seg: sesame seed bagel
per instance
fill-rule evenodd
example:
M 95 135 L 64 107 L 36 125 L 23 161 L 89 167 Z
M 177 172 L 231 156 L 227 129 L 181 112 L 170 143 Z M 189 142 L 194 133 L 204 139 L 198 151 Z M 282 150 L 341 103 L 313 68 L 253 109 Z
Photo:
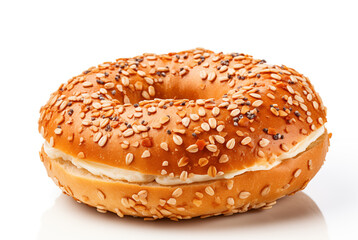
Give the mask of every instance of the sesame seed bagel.
M 39 130 L 45 139 L 43 158 L 57 166 L 54 176 L 58 173 L 67 180 L 76 168 L 91 174 L 91 180 L 80 180 L 84 184 L 96 184 L 85 188 L 92 189 L 100 183 L 94 183 L 93 178 L 102 179 L 101 187 L 107 181 L 115 192 L 122 188 L 121 195 L 122 199 L 127 188 L 131 193 L 143 186 L 152 186 L 146 190 L 148 195 L 156 194 L 155 188 L 162 189 L 165 197 L 169 194 L 174 185 L 186 185 L 185 189 L 206 187 L 213 183 L 231 182 L 241 184 L 237 180 L 242 176 L 264 171 L 270 172 L 297 158 L 307 151 L 308 147 L 323 138 L 323 146 L 317 149 L 316 158 L 304 159 L 312 164 L 321 166 L 327 150 L 327 135 L 324 125 L 326 121 L 326 109 L 307 77 L 286 66 L 268 65 L 265 60 L 257 60 L 248 55 L 235 53 L 231 54 L 216 53 L 201 49 L 161 55 L 145 54 L 132 58 L 118 59 L 114 62 L 107 62 L 87 70 L 63 84 L 51 96 L 46 105 L 40 109 Z M 225 212 L 222 208 L 210 209 L 204 203 L 205 208 L 198 206 L 182 215 L 174 213 L 179 216 L 195 216 Z M 106 209 L 112 211 L 116 208 L 126 214 L 140 216 L 161 216 L 154 214 L 140 214 L 135 211 L 125 211 L 119 206 L 110 205 Z M 286 190 L 257 201 L 261 204 L 272 197 L 276 199 L 289 193 Z M 100 203 L 89 202 L 75 194 L 75 198 L 93 206 Z M 291 176 L 293 170 L 298 170 L 294 163 L 295 169 L 284 168 Z M 232 196 L 234 203 L 238 196 Z M 63 171 L 69 171 L 65 177 Z M 261 183 L 255 182 L 259 188 Z M 267 185 L 271 182 L 261 182 Z M 68 165 L 74 168 L 64 167 Z

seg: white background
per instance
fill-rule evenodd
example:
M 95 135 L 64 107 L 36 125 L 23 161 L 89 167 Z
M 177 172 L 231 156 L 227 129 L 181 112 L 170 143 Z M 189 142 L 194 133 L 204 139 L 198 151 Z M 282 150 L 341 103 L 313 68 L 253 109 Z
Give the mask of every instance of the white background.
M 189 239 L 194 238 L 219 239 L 357 239 L 358 215 L 358 100 L 357 96 L 358 80 L 357 73 L 358 67 L 357 6 L 354 1 L 195 1 L 153 1 L 82 1 L 1 1 L 0 6 L 0 96 L 1 176 L 0 215 L 1 223 L 0 239 Z M 310 78 L 328 108 L 328 130 L 333 133 L 330 150 L 323 168 L 303 192 L 279 201 L 271 210 L 253 212 L 226 217 L 219 217 L 203 220 L 197 219 L 179 222 L 163 221 L 149 222 L 129 217 L 121 219 L 112 214 L 100 214 L 93 209 L 77 203 L 68 197 L 63 195 L 47 176 L 38 155 L 42 140 L 36 129 L 39 109 L 60 84 L 91 66 L 121 57 L 131 57 L 145 52 L 164 53 L 189 49 L 201 46 L 215 51 L 247 53 L 275 64 L 283 64 L 295 68 Z

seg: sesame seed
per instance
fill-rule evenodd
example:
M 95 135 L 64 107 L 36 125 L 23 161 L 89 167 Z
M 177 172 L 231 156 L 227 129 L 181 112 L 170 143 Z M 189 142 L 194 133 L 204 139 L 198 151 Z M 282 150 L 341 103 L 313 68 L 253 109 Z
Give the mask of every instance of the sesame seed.
M 217 79 L 221 82 L 229 80 L 228 76 L 221 76 Z
M 165 116 L 161 118 L 159 122 L 159 123 L 163 124 L 167 123 L 170 119 L 168 116 Z
M 78 158 L 80 159 L 84 159 L 85 158 L 85 154 L 83 152 L 79 152 L 77 155 Z
M 129 203 L 127 198 L 121 198 L 121 204 L 126 208 L 130 208 L 131 207 Z
M 204 122 L 204 123 L 201 124 L 201 128 L 205 131 L 209 131 L 210 129 L 210 128 L 209 124 Z
M 306 122 L 307 120 L 307 123 L 311 124 L 313 121 L 311 117 L 307 117 Z
M 155 97 L 155 90 L 153 86 L 149 86 L 148 89 L 148 91 L 149 95 L 153 97 L 154 95 Z
M 205 101 L 203 99 L 199 99 L 195 101 L 197 102 L 196 103 L 199 105 L 205 105 Z
M 197 199 L 195 199 L 192 201 L 193 203 L 196 207 L 200 207 L 202 203 L 202 201 Z
M 230 197 L 228 198 L 227 199 L 227 204 L 230 205 L 234 205 L 235 203 L 234 199 Z
M 167 203 L 170 205 L 175 205 L 176 203 L 176 199 L 175 198 L 171 198 L 167 200 Z
M 88 87 L 92 87 L 93 86 L 92 82 L 88 81 L 86 81 L 82 83 L 82 86 L 86 88 Z
M 217 150 L 217 146 L 212 144 L 208 144 L 207 146 L 206 144 L 206 148 L 211 152 L 216 152 Z
M 229 149 L 233 149 L 235 145 L 235 140 L 236 139 L 232 138 L 226 143 L 226 147 Z
M 60 135 L 62 134 L 62 129 L 60 128 L 56 128 L 54 131 L 55 134 Z
M 130 78 L 123 76 L 121 79 L 121 81 L 124 87 L 125 85 L 126 87 L 129 86 L 129 82 L 130 84 L 129 79 Z
M 134 155 L 132 153 L 128 153 L 126 156 L 125 161 L 126 165 L 130 165 L 134 158 Z
M 281 76 L 278 75 L 273 73 L 272 75 L 271 73 L 271 77 L 277 80 L 281 80 Z
M 230 104 L 227 106 L 227 110 L 230 110 L 228 111 L 236 109 L 238 106 L 237 104 Z
M 150 150 L 145 150 L 142 154 L 141 158 L 147 158 L 151 156 L 150 152 L 148 151 Z
M 210 81 L 214 81 L 216 77 L 216 73 L 214 72 L 212 72 L 208 74 L 207 80 Z
M 123 132 L 123 136 L 126 137 L 132 136 L 134 134 L 134 130 L 131 128 L 127 129 L 127 130 Z
M 254 107 L 258 107 L 262 105 L 263 103 L 263 101 L 261 100 L 257 100 L 253 102 L 252 105 Z
M 146 77 L 143 79 L 145 80 L 147 84 L 151 85 L 154 84 L 154 80 L 152 78 Z
M 143 71 L 139 70 L 137 71 L 138 75 L 140 75 L 142 77 L 146 76 L 146 73 Z
M 180 160 L 178 162 L 178 167 L 182 167 L 186 166 L 189 162 L 189 158 L 184 156 L 185 157 L 180 158 Z
M 304 102 L 304 99 L 298 95 L 296 95 L 295 94 L 294 99 L 302 103 Z
M 261 192 L 262 197 L 263 196 L 266 196 L 270 191 L 270 186 L 267 186 L 263 188 Z
M 229 161 L 229 159 L 228 155 L 224 154 L 223 153 L 219 159 L 219 163 L 225 163 Z
M 288 152 L 289 150 L 288 146 L 286 144 L 282 143 L 280 146 L 283 151 Z
M 107 213 L 107 210 L 101 208 L 104 208 L 101 206 L 96 206 L 96 210 L 100 213 Z
M 250 93 L 249 95 L 254 98 L 256 98 L 260 99 L 261 97 L 261 95 L 256 93 Z
M 217 107 L 214 107 L 212 110 L 212 115 L 215 117 L 219 115 L 220 111 L 221 110 Z
M 287 85 L 287 90 L 292 94 L 294 94 L 295 93 L 293 89 L 290 85 Z
M 195 121 L 199 120 L 199 116 L 196 114 L 190 114 L 190 116 L 191 120 Z
M 276 204 L 276 201 L 273 201 L 266 204 L 267 208 L 268 207 L 272 206 Z
M 106 196 L 105 195 L 101 190 L 97 190 L 97 195 L 99 199 L 103 201 L 104 199 L 105 201 Z
M 271 99 L 275 99 L 275 96 L 273 94 L 269 93 L 266 94 L 268 98 L 269 97 Z
M 246 145 L 250 143 L 251 142 L 251 138 L 249 137 L 245 137 L 241 142 L 242 145 Z
M 279 116 L 279 112 L 276 108 L 272 107 L 271 106 L 270 110 L 275 116 Z
M 275 91 L 278 89 L 274 86 L 270 85 L 269 88 L 270 90 Z
M 215 118 L 209 118 L 208 121 L 210 127 L 214 129 L 216 128 L 217 124 L 217 122 Z
M 98 142 L 98 145 L 102 147 L 106 144 L 108 139 L 107 135 L 103 135 L 105 136 L 102 136 Z
M 237 108 L 237 109 L 232 110 L 230 114 L 233 118 L 234 117 L 240 114 L 240 109 Z
M 279 110 L 279 116 L 284 117 L 288 115 L 288 113 L 282 110 Z
M 206 112 L 204 108 L 202 107 L 201 106 L 198 110 L 198 115 L 202 117 L 206 115 Z
M 290 97 L 292 96 L 288 97 L 287 102 L 289 105 L 292 105 L 293 103 L 292 97 Z
M 219 133 L 220 132 L 226 127 L 224 125 L 220 125 L 219 126 L 218 125 L 216 129 Z
M 260 147 L 266 147 L 270 142 L 268 139 L 264 138 L 262 138 L 259 142 Z
M 234 181 L 232 180 L 228 180 L 227 183 L 227 188 L 228 190 L 232 190 L 234 183 Z
M 228 70 L 228 68 L 225 64 L 224 66 L 221 66 L 219 70 L 220 73 L 222 73 Z
M 180 76 L 184 76 L 187 72 L 187 70 L 186 69 L 182 69 L 179 73 Z
M 209 161 L 207 160 L 209 159 L 204 158 L 200 158 L 198 162 L 199 166 L 203 167 L 203 166 L 207 165 Z
M 172 196 L 176 198 L 182 195 L 183 192 L 181 188 L 178 188 L 174 190 L 172 194 Z
M 169 150 L 168 145 L 166 142 L 162 142 L 160 145 L 160 146 L 163 150 L 168 151 Z
M 217 173 L 217 170 L 215 166 L 210 166 L 208 169 L 207 174 L 211 177 L 215 177 Z
M 239 197 L 241 199 L 245 199 L 247 198 L 252 194 L 249 192 L 242 191 L 244 192 L 240 192 Z
M 233 68 L 237 70 L 244 67 L 246 65 L 242 64 L 235 64 L 234 66 L 233 64 Z
M 183 143 L 183 139 L 178 135 L 174 134 L 173 136 L 173 140 L 176 145 L 181 145 Z
M 302 171 L 301 169 L 297 169 L 294 173 L 294 177 L 296 178 L 299 177 Z
M 157 112 L 156 111 L 156 107 L 150 107 L 149 109 L 148 107 L 148 112 L 153 113 Z
M 265 156 L 264 152 L 260 150 L 259 150 L 257 154 L 259 157 L 264 158 Z
M 96 109 L 101 109 L 102 107 L 102 106 L 99 102 L 95 102 L 91 105 Z
M 182 173 L 180 175 L 180 180 L 182 181 L 186 181 L 188 176 L 188 172 L 186 171 L 182 171 Z
M 312 159 L 308 160 L 307 165 L 308 163 L 308 170 L 312 170 L 312 160 L 310 160 Z
M 104 86 L 105 89 L 113 89 L 115 85 L 113 84 L 115 83 L 110 82 L 112 83 L 106 83 Z
M 124 217 L 124 214 L 117 208 L 114 209 L 116 213 L 119 217 Z
M 186 150 L 191 153 L 195 153 L 199 151 L 197 150 L 199 150 L 197 145 L 195 144 L 190 145 L 187 149 L 186 147 Z
M 199 76 L 200 74 L 201 79 L 204 80 L 208 77 L 208 75 L 205 70 L 201 70 L 203 71 L 200 71 Z
M 215 62 L 219 60 L 220 58 L 220 56 L 214 56 L 212 59 L 213 62 Z
M 123 70 L 120 72 L 124 75 L 129 76 L 129 73 L 127 71 Z
M 214 138 L 218 143 L 223 144 L 225 142 L 225 138 L 219 135 L 214 135 Z
M 188 127 L 190 123 L 190 118 L 188 117 L 184 117 L 182 120 L 182 124 L 186 127 Z
M 323 119 L 320 117 L 318 119 L 318 123 L 321 125 L 325 124 L 324 123 Z
M 162 72 L 168 72 L 169 71 L 169 67 L 159 67 L 158 66 L 157 71 Z
M 215 193 L 212 187 L 211 186 L 207 186 L 205 189 L 205 191 L 209 196 L 213 196 Z
M 291 74 L 290 78 L 293 83 L 296 83 L 297 81 L 296 77 L 292 75 Z
M 49 145 L 52 147 L 54 146 L 54 138 L 52 137 L 50 137 Z
M 267 205 L 263 207 L 260 209 L 267 210 L 272 208 L 272 206 L 267 206 Z

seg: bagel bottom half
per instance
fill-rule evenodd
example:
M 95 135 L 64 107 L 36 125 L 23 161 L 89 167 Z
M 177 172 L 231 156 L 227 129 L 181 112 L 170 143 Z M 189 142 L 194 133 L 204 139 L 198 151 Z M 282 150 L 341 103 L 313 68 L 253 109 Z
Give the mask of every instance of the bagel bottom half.
M 96 176 L 83 169 L 79 169 L 70 162 L 59 159 L 52 159 L 48 157 L 42 148 L 40 156 L 47 170 L 48 174 L 61 189 L 66 194 L 78 201 L 97 208 L 99 212 L 111 211 L 116 213 L 120 216 L 129 215 L 143 217 L 147 219 L 170 218 L 174 220 L 181 219 L 187 219 L 198 216 L 205 217 L 223 214 L 227 215 L 259 208 L 270 209 L 277 199 L 304 189 L 323 164 L 329 143 L 329 137 L 326 131 L 322 136 L 310 145 L 306 150 L 295 157 L 285 160 L 280 164 L 270 170 L 253 171 L 244 173 L 233 178 L 206 182 L 169 186 L 160 185 L 154 182 L 142 184 L 130 183 L 123 181 L 115 181 L 104 177 Z

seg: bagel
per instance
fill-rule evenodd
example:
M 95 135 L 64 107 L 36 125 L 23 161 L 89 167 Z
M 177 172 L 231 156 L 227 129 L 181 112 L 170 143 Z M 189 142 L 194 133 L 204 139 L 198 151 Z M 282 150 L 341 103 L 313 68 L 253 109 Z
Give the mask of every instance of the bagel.
M 328 148 L 330 135 L 325 128 L 326 118 L 326 108 L 307 77 L 288 67 L 267 64 L 265 60 L 258 60 L 249 55 L 234 53 L 226 55 L 199 48 L 193 50 L 159 55 L 147 53 L 133 58 L 122 58 L 92 67 L 61 85 L 40 110 L 39 131 L 45 139 L 40 155 L 49 175 L 62 191 L 78 201 L 97 208 L 99 212 L 112 211 L 120 216 L 129 215 L 143 217 L 147 219 L 169 218 L 174 220 L 236 213 L 258 208 L 269 209 L 281 197 L 292 194 L 305 188 L 323 164 Z

